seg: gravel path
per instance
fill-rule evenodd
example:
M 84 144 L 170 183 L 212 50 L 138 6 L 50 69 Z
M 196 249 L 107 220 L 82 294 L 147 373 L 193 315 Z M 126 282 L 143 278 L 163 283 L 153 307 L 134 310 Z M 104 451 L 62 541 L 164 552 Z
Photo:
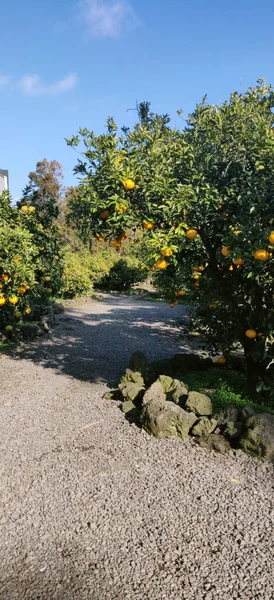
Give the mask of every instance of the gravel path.
M 166 357 L 179 348 L 177 320 L 186 309 L 177 307 L 171 311 L 166 305 L 121 298 L 110 298 L 102 302 L 73 303 L 50 337 L 26 348 L 23 356 L 3 357 L 0 363 L 1 390 L 0 407 L 1 420 L 0 537 L 0 600 L 274 600 L 273 543 L 273 468 L 262 465 L 240 453 L 223 456 L 208 453 L 189 442 L 170 439 L 159 442 L 126 421 L 116 404 L 102 399 L 103 392 L 116 381 L 127 365 L 130 354 L 137 349 L 144 349 L 151 359 Z

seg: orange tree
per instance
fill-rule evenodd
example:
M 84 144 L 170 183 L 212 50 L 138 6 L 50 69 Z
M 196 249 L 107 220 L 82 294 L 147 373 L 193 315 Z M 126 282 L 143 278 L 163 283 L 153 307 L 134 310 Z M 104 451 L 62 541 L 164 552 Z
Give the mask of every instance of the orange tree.
M 274 264 L 272 254 L 274 239 L 274 144 L 272 107 L 274 103 L 272 87 L 260 80 L 255 88 L 249 88 L 245 94 L 232 93 L 229 101 L 217 106 L 208 105 L 205 99 L 189 117 L 182 131 L 170 128 L 168 116 L 154 115 L 146 102 L 139 106 L 139 119 L 132 131 L 124 128 L 119 136 L 113 119 L 109 119 L 106 133 L 99 136 L 85 129 L 66 142 L 73 146 L 79 146 L 81 136 L 84 143 L 83 155 L 75 170 L 81 177 L 80 187 L 82 202 L 86 208 L 86 216 L 90 235 L 111 239 L 120 248 L 124 232 L 142 226 L 142 244 L 144 260 L 157 274 L 158 281 L 162 278 L 172 304 L 185 289 L 191 290 L 190 300 L 197 305 L 196 323 L 223 353 L 226 359 L 234 345 L 240 342 L 245 352 L 249 382 L 252 389 L 265 379 L 266 370 L 272 360 L 272 339 L 274 327 L 273 294 Z
M 49 162 L 45 159 L 37 163 L 36 167 L 36 171 L 29 174 L 29 182 L 23 193 L 23 197 L 17 204 L 23 222 L 26 229 L 31 233 L 38 249 L 38 253 L 35 260 L 35 276 L 41 287 L 42 294 L 42 298 L 46 299 L 52 295 L 59 295 L 62 288 L 63 258 L 63 244 L 61 236 L 61 231 L 58 225 L 57 218 L 59 214 L 59 205 L 61 197 L 61 185 L 60 180 L 62 176 L 62 172 L 61 165 L 56 161 Z

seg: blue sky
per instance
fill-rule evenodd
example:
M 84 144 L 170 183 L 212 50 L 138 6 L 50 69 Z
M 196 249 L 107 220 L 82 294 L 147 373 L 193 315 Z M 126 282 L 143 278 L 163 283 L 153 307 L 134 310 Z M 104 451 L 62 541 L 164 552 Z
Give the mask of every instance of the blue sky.
M 1 6 L 0 66 L 0 105 L 1 125 L 0 168 L 9 168 L 11 193 L 17 199 L 26 183 L 29 171 L 34 169 L 37 161 L 44 158 L 58 160 L 64 166 L 65 184 L 70 185 L 77 181 L 72 172 L 77 157 L 72 149 L 66 147 L 64 138 L 76 133 L 80 125 L 101 132 L 108 115 L 114 115 L 119 125 L 133 123 L 135 113 L 126 110 L 135 107 L 137 101 L 149 100 L 156 112 L 169 112 L 173 123 L 179 123 L 175 110 L 182 108 L 186 116 L 207 92 L 211 104 L 225 100 L 230 92 L 254 85 L 259 77 L 265 77 L 269 83 L 274 83 L 274 37 L 273 32 L 274 0 L 154 0 L 10 0 Z

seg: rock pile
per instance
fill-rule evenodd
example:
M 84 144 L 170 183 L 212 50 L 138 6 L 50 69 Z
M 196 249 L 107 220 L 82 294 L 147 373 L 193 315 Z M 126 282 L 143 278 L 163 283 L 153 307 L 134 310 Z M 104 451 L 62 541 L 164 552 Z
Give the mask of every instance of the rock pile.
M 262 460 L 274 461 L 274 416 L 266 413 L 256 414 L 249 405 L 241 409 L 231 404 L 226 410 L 215 413 L 210 396 L 194 391 L 190 391 L 187 385 L 180 379 L 175 377 L 175 372 L 179 377 L 189 371 L 211 369 L 213 362 L 209 359 L 204 359 L 196 355 L 186 354 L 177 354 L 169 360 L 159 361 L 149 364 L 143 352 L 136 352 L 131 358 L 129 366 L 122 378 L 119 387 L 119 397 L 122 401 L 122 409 L 129 420 L 138 421 L 144 430 L 159 439 L 171 436 L 175 436 L 182 439 L 192 436 L 203 447 L 223 453 L 228 452 L 231 448 L 240 448 L 244 451 Z

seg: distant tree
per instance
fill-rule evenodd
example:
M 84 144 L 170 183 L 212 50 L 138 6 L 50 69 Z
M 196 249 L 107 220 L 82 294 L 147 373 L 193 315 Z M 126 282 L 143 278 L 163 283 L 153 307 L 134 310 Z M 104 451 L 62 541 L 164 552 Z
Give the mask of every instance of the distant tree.
M 63 190 L 62 182 L 63 176 L 63 169 L 59 162 L 55 160 L 51 161 L 45 159 L 36 163 L 36 170 L 29 173 L 29 181 L 26 187 L 23 191 L 23 196 L 18 204 L 19 208 L 23 205 L 30 205 L 35 206 L 40 218 L 42 225 L 48 227 L 58 216 L 60 203 L 62 198 Z

